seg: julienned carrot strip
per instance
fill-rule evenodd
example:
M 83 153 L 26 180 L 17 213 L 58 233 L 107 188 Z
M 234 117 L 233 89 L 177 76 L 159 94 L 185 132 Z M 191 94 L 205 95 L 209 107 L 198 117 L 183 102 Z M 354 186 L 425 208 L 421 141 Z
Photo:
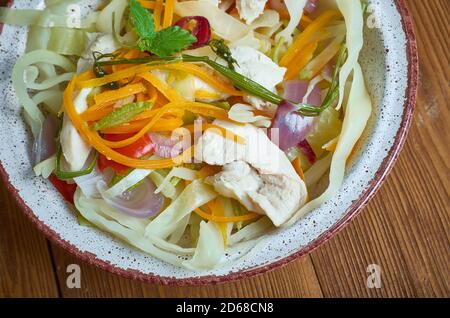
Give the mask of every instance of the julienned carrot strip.
M 306 46 L 298 55 L 293 58 L 291 62 L 288 66 L 288 69 L 285 75 L 285 80 L 291 80 L 295 78 L 299 75 L 300 70 L 302 70 L 314 56 L 314 53 L 317 48 L 318 44 L 316 41 L 315 43 L 311 43 Z
M 209 91 L 202 89 L 200 89 L 195 91 L 194 96 L 196 100 L 206 100 L 210 99 L 211 100 L 218 99 L 222 99 L 222 95 L 219 93 L 213 91 Z
M 96 107 L 96 109 L 92 110 L 95 106 L 92 107 L 87 110 L 80 115 L 82 119 L 83 120 L 89 122 L 100 120 L 100 119 L 114 111 L 114 107 L 113 105 L 109 105 L 101 108 Z M 88 111 L 91 110 L 93 111 Z
M 113 128 L 102 130 L 102 133 L 109 134 L 119 134 L 136 133 L 140 131 L 148 124 L 149 120 L 143 120 L 133 121 L 129 123 L 118 126 Z M 184 121 L 180 118 L 175 118 L 165 119 L 161 118 L 150 130 L 155 132 L 172 131 L 182 126 Z
M 155 7 L 155 1 L 142 0 L 138 0 L 143 7 L 147 9 L 154 9 Z
M 175 0 L 166 0 L 164 11 L 163 28 L 166 28 L 172 25 L 173 18 L 174 12 Z
M 95 103 L 100 106 L 134 95 L 146 91 L 146 87 L 141 83 L 134 84 L 130 84 L 119 89 L 115 90 L 110 90 L 103 93 L 99 94 L 94 97 Z
M 209 202 L 208 201 L 207 205 L 210 210 L 213 217 L 215 216 L 220 217 L 225 217 L 225 213 L 223 205 L 219 198 L 214 200 Z M 222 236 L 225 248 L 227 245 L 227 223 L 221 222 L 217 224 L 219 226 Z
M 319 54 L 312 60 L 308 63 L 300 74 L 300 78 L 310 80 L 314 77 L 332 60 L 334 56 L 336 56 L 342 46 L 342 42 L 343 38 L 337 37 Z
M 177 157 L 172 159 L 152 160 L 146 160 L 132 159 L 117 152 L 102 143 L 102 140 L 97 132 L 91 131 L 86 122 L 83 121 L 77 112 L 72 99 L 76 81 L 77 81 L 76 75 L 70 82 L 64 93 L 63 102 L 65 106 L 66 112 L 74 126 L 83 138 L 99 152 L 115 162 L 134 168 L 148 169 L 152 170 L 156 169 L 169 168 L 179 165 L 191 159 L 194 152 L 192 148 L 190 148 Z
M 95 78 L 95 74 L 94 74 L 93 70 L 89 70 L 79 75 L 78 78 L 83 81 L 86 81 Z M 62 104 L 58 113 L 58 114 L 62 114 L 64 111 L 64 103 L 62 103 Z
M 154 68 L 148 66 L 142 65 L 137 65 L 117 72 L 112 74 L 110 74 L 100 78 L 96 78 L 85 80 L 78 80 L 76 84 L 79 89 L 83 88 L 94 87 L 102 86 L 112 82 L 116 82 L 122 79 L 129 78 L 133 78 L 135 75 L 146 72 Z
M 162 88 L 167 86 L 166 84 L 161 82 L 154 74 L 146 75 L 151 70 L 160 69 L 177 70 L 189 73 L 200 78 L 202 80 L 222 92 L 234 96 L 243 96 L 244 93 L 236 89 L 231 85 L 223 81 L 211 74 L 205 69 L 194 64 L 186 63 L 176 63 L 172 64 L 160 65 L 152 66 L 140 65 L 128 68 L 109 75 L 107 75 L 101 78 L 97 78 L 81 81 L 77 83 L 77 88 L 82 88 L 102 86 L 112 82 L 116 82 L 125 78 L 131 78 L 135 76 L 140 76 L 153 82 L 152 84 L 160 90 L 154 83 L 156 83 Z
M 158 77 L 150 72 L 147 72 L 137 75 L 151 84 L 166 97 L 169 101 L 174 102 L 181 102 L 184 100 L 180 94 L 175 90 L 168 86 L 165 82 L 161 81 Z
M 318 31 L 328 24 L 330 20 L 341 15 L 341 13 L 337 10 L 330 10 L 325 12 L 308 25 L 308 27 L 296 38 L 294 42 L 289 48 L 280 61 L 280 66 L 288 66 L 293 59 L 309 42 L 311 37 Z
M 142 102 L 146 100 L 147 99 L 144 93 L 138 93 L 136 96 L 136 101 L 138 102 Z
M 199 208 L 198 208 L 193 211 L 201 217 L 207 220 L 219 223 L 226 223 L 233 222 L 231 223 L 253 220 L 259 218 L 261 215 L 252 212 L 245 215 L 240 216 L 228 217 L 223 216 L 223 217 L 210 214 L 207 213 L 203 211 Z
M 181 62 L 179 63 L 169 64 L 157 66 L 157 68 L 162 69 L 176 70 L 188 73 L 193 75 L 199 78 L 220 91 L 227 94 L 234 96 L 243 96 L 244 93 L 236 89 L 231 85 L 221 80 L 217 77 L 208 72 L 207 70 L 194 64 Z
M 206 104 L 193 102 L 174 102 L 166 105 L 160 109 L 144 128 L 132 137 L 121 141 L 114 142 L 106 140 L 100 138 L 104 144 L 112 148 L 120 148 L 125 147 L 135 142 L 145 135 L 155 124 L 169 109 L 176 108 L 182 109 L 186 110 L 187 109 L 192 112 L 198 114 L 217 118 L 224 119 L 228 118 L 228 113 L 224 110 L 214 106 Z
M 300 20 L 300 25 L 305 28 L 313 22 L 314 20 L 307 16 L 308 15 L 303 14 L 301 19 Z
M 212 124 L 202 124 L 201 126 L 201 130 L 204 131 L 209 130 L 214 133 L 224 137 L 227 139 L 231 140 L 239 144 L 245 145 L 247 143 L 246 142 L 245 138 L 235 134 L 232 132 L 222 127 Z M 195 125 L 190 125 L 183 127 L 187 129 L 188 129 L 191 134 L 195 132 Z
M 219 166 L 205 165 L 204 167 L 200 169 L 197 173 L 198 178 L 204 178 L 215 175 L 221 171 L 221 167 Z
M 163 9 L 163 0 L 156 0 L 155 6 L 153 14 L 155 26 L 156 31 L 159 31 L 161 28 L 161 17 Z
M 301 163 L 301 159 L 299 155 L 292 163 L 293 166 L 295 170 L 302 180 L 305 180 L 305 178 Z
M 134 120 L 136 121 L 138 120 L 149 119 L 153 117 L 158 113 L 159 109 L 151 109 L 153 110 L 143 112 L 137 116 Z M 165 114 L 162 116 L 170 115 L 168 116 L 173 115 L 178 117 L 182 117 L 184 113 L 184 111 L 183 109 L 179 109 L 173 108 L 175 109 L 169 109 L 166 114 Z

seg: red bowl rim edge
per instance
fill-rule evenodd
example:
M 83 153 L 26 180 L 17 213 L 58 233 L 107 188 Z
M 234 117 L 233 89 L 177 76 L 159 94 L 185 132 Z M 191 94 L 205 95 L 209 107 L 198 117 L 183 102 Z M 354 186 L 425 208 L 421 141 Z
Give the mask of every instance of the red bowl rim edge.
M 61 238 L 58 234 L 41 221 L 37 217 L 20 196 L 17 190 L 9 181 L 9 176 L 0 161 L 0 177 L 16 203 L 32 222 L 46 237 L 83 261 L 89 264 L 126 278 L 146 283 L 177 286 L 213 284 L 230 282 L 264 273 L 288 264 L 298 258 L 308 254 L 330 239 L 348 224 L 352 219 L 358 215 L 376 193 L 392 169 L 404 145 L 409 129 L 411 125 L 416 104 L 418 83 L 419 67 L 417 44 L 411 15 L 404 0 L 396 0 L 397 8 L 402 18 L 402 23 L 407 39 L 408 75 L 408 86 L 406 92 L 407 96 L 402 117 L 401 126 L 395 138 L 395 142 L 391 148 L 388 155 L 383 161 L 369 187 L 358 200 L 354 201 L 345 214 L 343 218 L 309 244 L 290 255 L 267 265 L 222 276 L 205 276 L 180 279 L 175 277 L 163 277 L 152 274 L 146 274 L 137 270 L 120 268 L 97 258 L 95 254 L 81 251 L 75 246 Z M 0 33 L 3 26 L 0 25 Z

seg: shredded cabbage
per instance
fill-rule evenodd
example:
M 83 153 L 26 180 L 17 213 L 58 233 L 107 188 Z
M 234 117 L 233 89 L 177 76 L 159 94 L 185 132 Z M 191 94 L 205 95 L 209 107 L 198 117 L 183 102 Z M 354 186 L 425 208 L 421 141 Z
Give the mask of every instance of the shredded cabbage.
M 275 26 L 280 22 L 280 18 L 279 13 L 273 10 L 265 10 L 263 14 L 250 24 L 251 29 L 266 28 L 271 28 Z
M 200 231 L 198 243 L 193 257 L 189 260 L 183 262 L 183 265 L 188 268 L 193 270 L 197 270 L 201 269 L 206 270 L 214 268 L 218 264 L 225 253 L 225 249 L 223 240 L 221 232 L 217 225 L 212 222 L 207 222 L 202 221 L 200 224 Z
M 285 3 L 290 15 L 290 20 L 288 25 L 283 31 L 279 32 L 276 36 L 276 41 L 281 38 L 288 42 L 289 45 L 292 44 L 294 30 L 296 29 L 301 19 L 303 14 L 303 10 L 308 0 L 284 0 Z
M 162 212 L 147 226 L 145 234 L 148 237 L 152 236 L 155 237 L 159 237 L 164 239 L 174 232 L 179 222 L 183 220 L 185 216 L 191 213 L 195 209 L 214 199 L 217 195 L 211 186 L 207 185 L 201 181 L 195 180 L 185 188 L 181 194 Z
M 39 68 L 35 66 L 28 66 L 25 70 L 25 83 L 27 88 L 35 90 L 46 90 L 51 88 L 57 85 L 71 80 L 75 74 L 75 72 L 64 73 L 60 75 L 56 75 L 55 77 L 49 78 L 40 82 L 41 83 L 35 83 L 39 76 Z
M 48 44 L 48 49 L 56 53 L 63 55 L 70 55 L 81 56 L 85 51 L 87 47 L 88 41 L 88 36 L 86 32 L 82 30 L 77 29 L 63 28 L 52 28 L 50 32 L 50 36 Z
M 147 238 L 140 234 L 136 231 L 128 228 L 113 220 L 111 220 L 103 216 L 99 210 L 99 206 L 90 202 L 82 193 L 79 189 L 75 192 L 74 201 L 75 206 L 84 218 L 97 227 L 116 236 L 116 237 L 145 252 L 152 256 L 160 259 L 175 266 L 182 266 L 182 260 L 175 254 L 164 251 L 154 246 L 154 244 Z
M 97 18 L 96 25 L 98 32 L 112 34 L 121 29 L 121 24 L 125 10 L 128 4 L 128 1 L 120 0 L 112 0 L 100 13 Z M 115 20 L 114 30 L 113 31 L 112 21 L 113 15 Z
M 59 111 L 61 107 L 63 96 L 61 95 L 63 95 L 62 91 L 55 89 L 51 89 L 53 90 L 47 90 L 39 92 L 32 97 L 32 101 L 37 105 L 41 104 L 42 103 L 45 105 L 47 110 L 54 115 L 56 115 Z
M 287 227 L 291 225 L 306 214 L 317 208 L 325 202 L 332 198 L 339 190 L 343 182 L 347 160 L 365 128 L 371 114 L 372 108 L 371 100 L 366 88 L 361 68 L 359 64 L 355 65 L 352 86 L 346 109 L 341 135 L 332 159 L 329 180 L 329 187 L 321 196 L 302 207 L 283 227 Z
M 257 127 L 261 127 L 266 128 L 270 127 L 272 123 L 270 118 L 265 116 L 260 115 L 256 115 L 251 111 L 255 109 L 251 106 L 244 104 L 236 104 L 232 106 L 228 113 L 228 116 L 231 120 L 242 123 L 251 123 Z
M 314 163 L 304 174 L 305 178 L 304 180 L 307 187 L 309 189 L 317 183 L 325 174 L 328 170 L 329 170 L 333 155 L 332 153 L 331 153 L 326 156 L 320 160 Z
M 186 215 L 178 224 L 176 228 L 170 236 L 168 240 L 169 243 L 176 244 L 180 241 L 183 235 L 184 234 L 189 223 L 190 217 L 190 215 Z
M 52 156 L 45 160 L 37 164 L 33 169 L 37 177 L 38 176 L 42 176 L 42 177 L 47 179 L 52 173 L 55 170 L 56 166 L 56 155 L 52 155 Z
M 167 175 L 162 182 L 155 191 L 155 193 L 159 193 L 169 184 L 173 177 L 177 177 L 183 180 L 187 180 L 192 181 L 198 178 L 197 173 L 197 171 L 181 167 L 176 167 L 178 168 L 173 168 Z
M 339 102 L 336 109 L 340 109 L 342 105 L 344 97 L 344 91 L 347 80 L 350 74 L 358 62 L 359 55 L 364 43 L 363 36 L 363 29 L 364 23 L 361 4 L 361 0 L 336 0 L 339 8 L 343 15 L 345 20 L 347 32 L 346 38 L 348 53 L 347 60 L 340 70 L 339 79 L 340 92 L 339 97 Z
M 108 196 L 109 197 L 115 197 L 120 195 L 130 188 L 132 187 L 144 179 L 148 176 L 153 172 L 153 170 L 139 169 L 135 169 L 132 171 L 116 184 L 107 190 L 105 191 L 104 195 Z
M 170 182 L 169 181 L 161 190 L 161 194 L 167 198 L 171 199 L 175 199 L 178 193 L 176 187 Z M 159 171 L 155 171 L 149 175 L 150 178 L 155 185 L 159 188 L 164 180 L 165 178 L 164 176 L 159 173 Z
M 100 173 L 96 167 L 90 174 L 74 178 L 74 181 L 86 197 L 91 198 L 99 198 L 100 194 L 97 188 L 97 184 L 102 181 L 104 181 L 104 177 Z
M 230 236 L 229 241 L 229 245 L 234 245 L 243 241 L 251 240 L 256 238 L 266 233 L 273 225 L 270 219 L 266 217 L 262 217 L 262 218 L 246 226 L 237 232 Z
M 244 37 L 251 31 L 250 27 L 225 12 L 221 10 L 209 1 L 200 0 L 198 1 L 191 1 L 177 2 L 175 6 L 175 13 L 181 17 L 198 15 L 206 17 L 209 21 L 216 34 L 228 41 L 233 42 Z
M 70 60 L 54 52 L 46 50 L 35 50 L 20 57 L 17 61 L 13 69 L 12 80 L 13 85 L 20 103 L 23 105 L 25 118 L 32 130 L 34 136 L 37 136 L 41 128 L 44 118 L 44 117 L 37 105 L 29 96 L 27 90 L 27 85 L 24 80 L 25 72 L 28 68 L 30 66 L 37 63 L 45 63 L 59 66 L 67 72 L 71 72 L 75 71 L 75 66 Z

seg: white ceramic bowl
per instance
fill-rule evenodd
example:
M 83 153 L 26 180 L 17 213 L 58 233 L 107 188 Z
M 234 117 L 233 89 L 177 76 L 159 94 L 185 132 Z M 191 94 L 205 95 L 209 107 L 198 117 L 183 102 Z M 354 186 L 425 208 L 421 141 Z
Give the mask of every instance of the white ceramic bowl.
M 195 272 L 173 266 L 145 254 L 97 229 L 79 226 L 73 213 L 48 181 L 34 176 L 30 162 L 30 134 L 21 117 L 21 109 L 11 84 L 11 72 L 16 60 L 24 51 L 27 34 L 26 28 L 5 26 L 0 37 L 0 91 L 3 98 L 0 108 L 0 173 L 6 185 L 23 210 L 43 233 L 82 260 L 123 276 L 149 282 L 168 284 L 202 284 L 229 281 L 257 274 L 287 263 L 295 258 L 306 254 L 327 240 L 354 217 L 375 193 L 392 167 L 401 149 L 411 121 L 415 103 L 418 72 L 417 52 L 411 19 L 403 0 L 374 0 L 370 2 L 379 18 L 379 28 L 366 28 L 364 49 L 360 61 L 363 68 L 369 91 L 374 101 L 375 111 L 363 145 L 348 171 L 342 188 L 334 198 L 314 211 L 291 227 L 268 234 L 263 247 L 259 252 L 231 267 L 202 272 Z M 43 0 L 17 1 L 12 4 L 16 8 L 43 8 Z

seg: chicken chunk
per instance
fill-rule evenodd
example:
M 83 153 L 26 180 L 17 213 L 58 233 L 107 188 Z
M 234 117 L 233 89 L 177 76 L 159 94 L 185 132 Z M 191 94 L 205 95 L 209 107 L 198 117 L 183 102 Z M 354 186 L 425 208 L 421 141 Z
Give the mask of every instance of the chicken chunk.
M 208 130 L 200 137 L 195 150 L 195 158 L 211 165 L 218 165 L 223 166 L 223 171 L 211 177 L 207 178 L 207 182 L 214 186 L 215 190 L 224 196 L 236 199 L 248 209 L 254 212 L 267 215 L 277 227 L 285 222 L 306 202 L 307 192 L 305 184 L 297 174 L 286 156 L 267 136 L 264 131 L 251 125 L 240 126 L 229 122 L 217 120 L 214 123 L 246 139 L 246 145 L 237 144 L 233 140 L 227 139 L 215 132 Z
M 287 70 L 286 68 L 279 66 L 275 63 L 267 56 L 253 48 L 245 46 L 237 46 L 231 48 L 232 55 L 236 60 L 238 64 L 235 71 L 251 79 L 272 92 L 276 92 L 276 86 L 284 80 L 284 76 Z M 270 108 L 271 104 L 253 96 L 245 96 L 244 99 L 257 109 L 265 109 Z
M 260 16 L 264 11 L 265 6 L 268 1 L 269 0 L 237 0 L 236 2 L 236 6 L 240 15 L 240 18 L 246 21 L 247 24 L 250 24 Z

